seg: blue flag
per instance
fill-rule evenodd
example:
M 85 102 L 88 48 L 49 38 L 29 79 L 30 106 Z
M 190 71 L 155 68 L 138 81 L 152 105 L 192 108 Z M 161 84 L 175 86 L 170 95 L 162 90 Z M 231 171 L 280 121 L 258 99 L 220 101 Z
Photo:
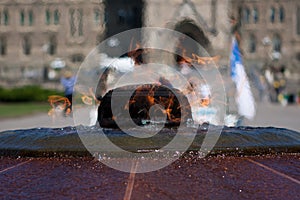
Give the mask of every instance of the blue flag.
M 242 56 L 239 47 L 238 43 L 235 37 L 234 37 L 232 41 L 232 46 L 230 58 L 231 76 L 232 80 L 233 80 L 236 86 L 236 101 L 238 108 L 238 113 L 242 116 L 246 117 L 248 119 L 252 119 L 255 115 L 255 102 L 252 94 L 247 76 L 245 72 L 244 67 L 242 61 Z
M 232 49 L 230 58 L 231 74 L 231 78 L 235 81 L 237 75 L 236 72 L 236 66 L 237 64 L 241 64 L 242 66 L 242 58 L 240 50 L 238 44 L 237 40 L 234 38 L 233 37 L 232 45 Z

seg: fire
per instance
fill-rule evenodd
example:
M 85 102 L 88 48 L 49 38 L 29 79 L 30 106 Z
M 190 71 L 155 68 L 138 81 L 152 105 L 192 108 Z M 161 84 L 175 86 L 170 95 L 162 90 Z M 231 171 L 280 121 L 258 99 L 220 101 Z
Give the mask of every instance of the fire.
M 171 112 L 172 112 L 172 109 L 174 102 L 173 100 L 174 96 L 169 96 L 168 100 L 167 101 L 167 105 L 165 111 L 165 112 L 170 120 L 171 119 L 174 117 Z
M 84 91 L 86 92 L 82 91 L 79 91 L 79 88 L 78 91 L 80 93 L 82 102 L 87 105 L 91 105 L 90 106 L 94 104 L 98 105 L 98 104 L 102 103 L 96 98 L 95 92 L 94 92 L 92 87 L 91 86 L 88 90 L 88 92 Z
M 129 52 L 127 53 L 128 57 L 132 58 L 134 61 L 135 65 L 141 65 L 143 62 L 141 58 L 142 53 L 144 53 L 144 49 L 142 49 L 140 44 L 138 43 L 136 43 L 136 45 L 134 49 L 133 49 L 132 45 L 133 47 L 133 40 L 132 38 L 130 45 Z
M 218 62 L 218 61 L 220 58 L 220 56 L 208 57 L 201 57 L 195 54 L 192 54 L 193 58 L 192 59 L 193 62 L 201 65 L 212 64 L 210 63 Z
M 71 113 L 71 109 L 67 107 L 71 106 L 71 104 L 69 100 L 65 97 L 64 97 L 57 95 L 52 95 L 48 97 L 48 101 L 51 107 L 52 108 L 48 111 L 48 115 L 54 117 L 59 113 L 63 113 L 61 112 L 65 111 L 65 115 L 67 116 Z
M 203 107 L 208 107 L 211 101 L 211 99 L 209 98 L 204 98 L 200 100 L 200 105 Z
M 140 87 L 136 87 L 133 94 L 128 101 L 116 109 L 128 110 L 133 118 L 140 119 L 150 119 L 150 110 L 156 112 L 164 113 L 170 122 L 173 122 L 186 116 L 190 117 L 192 116 L 179 112 L 186 110 L 185 106 L 192 107 L 188 109 L 194 109 L 197 116 L 199 109 L 205 110 L 208 107 L 212 107 L 213 98 L 210 92 L 209 86 L 206 92 L 201 91 L 202 86 L 208 86 L 208 84 L 199 80 L 195 74 L 195 68 L 208 69 L 214 65 L 211 65 L 220 59 L 220 56 L 208 57 L 202 57 L 194 53 L 187 55 L 187 50 L 181 47 L 182 51 L 178 56 L 177 63 L 182 75 L 186 76 L 187 80 L 193 77 L 197 80 L 188 80 L 187 85 L 185 80 L 177 79 L 181 82 L 176 82 L 173 88 L 172 83 L 169 79 L 173 74 L 172 73 L 165 75 L 157 74 L 160 76 L 158 81 L 156 75 L 150 85 L 145 85 Z M 134 70 L 135 67 L 144 63 L 142 57 L 146 53 L 151 53 L 156 49 L 145 49 L 138 43 L 134 43 L 132 38 L 130 45 L 129 52 L 126 54 L 131 62 L 130 69 Z M 165 88 L 183 89 L 182 93 L 187 98 L 188 104 L 180 105 L 175 95 Z M 83 95 L 81 98 L 84 103 L 88 105 L 92 105 L 94 99 L 89 95 Z M 103 111 L 110 112 L 106 107 L 111 104 L 102 103 L 99 107 L 99 110 Z M 109 118 L 114 121 L 115 117 L 121 118 L 121 115 L 111 116 L 106 115 L 104 118 Z M 149 109 L 156 104 L 160 105 L 153 110 Z M 106 95 L 112 90 L 107 90 L 103 93 Z M 154 55 L 165 55 L 154 52 Z M 176 75 L 171 78 L 177 81 Z M 122 89 L 126 90 L 127 85 Z M 124 69 L 121 73 L 126 73 Z M 99 120 L 101 121 L 101 116 L 99 116 Z M 123 57 L 119 59 L 124 59 Z
M 167 87 L 163 85 L 157 84 L 145 84 L 147 85 L 127 86 L 123 86 L 125 87 L 114 89 L 117 95 L 119 90 L 122 94 L 122 91 L 130 89 L 135 89 L 134 92 L 130 98 L 126 103 L 121 100 L 120 102 L 124 106 L 115 108 L 114 107 L 116 115 L 112 116 L 111 110 L 108 106 L 110 105 L 109 101 L 111 101 L 111 94 L 113 90 L 109 91 L 107 95 L 103 98 L 103 105 L 101 102 L 99 109 L 100 116 L 99 120 L 100 126 L 110 126 L 108 120 L 114 121 L 116 116 L 119 118 L 122 118 L 122 108 L 128 110 L 132 119 L 136 124 L 140 125 L 144 125 L 145 120 L 152 120 L 160 122 L 164 122 L 163 118 L 166 118 L 166 124 L 173 124 L 176 126 L 181 123 L 181 119 L 185 120 L 190 117 L 190 112 L 187 111 L 191 109 L 190 108 L 187 98 L 177 89 L 171 90 Z M 181 101 L 185 105 L 179 105 Z M 118 102 L 118 98 L 114 100 Z
M 86 95 L 83 95 L 81 98 L 82 102 L 86 104 L 87 105 L 92 105 L 93 103 L 93 98 L 90 97 Z
M 202 57 L 194 53 L 191 54 L 191 57 L 187 56 L 187 51 L 183 47 L 179 47 L 181 50 L 181 54 L 182 55 L 178 56 L 177 63 L 179 65 L 181 73 L 189 77 L 188 83 L 189 82 L 183 92 L 187 97 L 191 107 L 194 122 L 201 123 L 212 120 L 213 119 L 211 115 L 206 115 L 207 112 L 210 113 L 209 111 L 214 111 L 214 108 L 211 106 L 214 100 L 214 98 L 211 93 L 211 89 L 209 84 L 198 79 L 194 79 L 193 72 L 193 68 L 201 68 L 201 70 L 210 70 L 214 63 L 218 62 L 221 56 L 207 57 Z
M 147 95 L 147 99 L 150 104 L 150 105 L 154 105 L 155 104 L 155 100 L 153 96 L 151 95 Z
M 155 104 L 154 91 L 154 87 L 152 87 L 147 96 L 147 99 L 149 103 L 151 106 Z

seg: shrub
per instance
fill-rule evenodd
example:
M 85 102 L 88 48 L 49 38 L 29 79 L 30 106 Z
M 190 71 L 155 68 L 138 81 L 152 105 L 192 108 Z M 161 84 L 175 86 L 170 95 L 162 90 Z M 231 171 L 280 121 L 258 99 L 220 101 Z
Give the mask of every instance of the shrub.
M 63 97 L 63 92 L 51 89 L 44 89 L 39 86 L 22 86 L 24 87 L 12 88 L 13 89 L 0 88 L 0 101 L 3 102 L 31 102 L 29 101 L 38 102 L 46 102 L 48 98 L 48 96 L 53 95 L 62 95 Z

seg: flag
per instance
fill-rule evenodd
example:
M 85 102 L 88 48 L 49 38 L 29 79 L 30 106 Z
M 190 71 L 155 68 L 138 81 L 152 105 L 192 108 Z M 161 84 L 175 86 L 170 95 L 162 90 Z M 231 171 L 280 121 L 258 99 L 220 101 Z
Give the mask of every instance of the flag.
M 231 77 L 236 86 L 237 93 L 236 94 L 236 98 L 235 98 L 237 105 L 238 109 L 238 113 L 242 116 L 246 117 L 248 119 L 252 119 L 255 115 L 255 103 L 254 98 L 252 94 L 247 76 L 242 62 L 242 58 L 240 50 L 236 38 L 233 38 L 232 45 L 230 60 L 231 72 Z

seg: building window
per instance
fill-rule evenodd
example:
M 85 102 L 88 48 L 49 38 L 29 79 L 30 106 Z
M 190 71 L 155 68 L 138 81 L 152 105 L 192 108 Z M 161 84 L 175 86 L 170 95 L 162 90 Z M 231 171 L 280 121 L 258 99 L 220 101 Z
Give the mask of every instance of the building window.
M 125 24 L 125 19 L 127 18 L 127 14 L 125 10 L 124 9 L 120 9 L 117 11 L 118 17 L 118 24 Z
M 296 59 L 300 62 L 300 53 L 299 51 L 296 55 Z
M 297 28 L 297 34 L 300 35 L 300 8 L 298 5 L 297 10 L 296 16 L 297 20 L 297 25 L 296 30 Z
M 104 22 L 106 25 L 109 21 L 109 17 L 107 12 L 105 12 L 104 15 Z
M 46 25 L 49 25 L 51 22 L 51 14 L 49 9 L 48 8 L 45 12 L 45 21 Z
M 0 37 L 0 55 L 2 56 L 6 55 L 7 47 L 6 42 L 6 38 L 4 37 Z
M 254 23 L 257 23 L 259 20 L 259 16 L 258 9 L 256 8 L 254 8 L 252 12 L 253 19 Z
M 281 23 L 284 22 L 285 18 L 285 12 L 283 7 L 281 6 L 279 9 L 279 20 Z
M 20 13 L 20 25 L 22 25 L 22 27 L 25 23 L 25 14 L 24 10 L 21 10 Z
M 4 9 L 3 14 L 4 25 L 9 25 L 9 13 L 7 9 Z
M 33 12 L 31 9 L 28 13 L 28 18 L 29 26 L 32 26 L 34 22 L 34 19 Z
M 23 53 L 26 55 L 30 55 L 31 53 L 31 42 L 29 37 L 28 36 L 24 36 L 23 41 Z
M 71 36 L 74 36 L 76 31 L 75 22 L 74 24 L 75 20 L 75 15 L 74 17 L 75 10 L 74 9 L 70 9 L 69 11 L 70 19 L 69 24 L 70 22 L 70 30 Z
M 60 16 L 59 10 L 57 8 L 54 12 L 54 23 L 55 25 L 59 24 Z
M 78 63 L 79 62 L 80 63 L 84 61 L 84 56 L 81 54 L 76 54 L 71 57 L 71 61 L 74 63 Z
M 244 11 L 244 23 L 250 23 L 250 9 L 249 8 L 245 8 Z
M 79 36 L 83 36 L 83 9 L 78 9 L 77 16 L 78 14 L 78 34 Z
M 276 52 L 281 52 L 281 48 L 282 44 L 281 43 L 281 39 L 279 35 L 275 35 L 273 39 L 273 51 Z
M 52 55 L 56 54 L 57 45 L 56 36 L 51 36 L 49 39 L 49 47 L 48 52 L 51 56 Z
M 81 9 L 76 9 L 78 10 L 72 9 L 69 10 L 70 19 L 69 24 L 70 22 L 70 32 L 71 36 L 75 37 L 76 36 L 83 36 L 83 10 Z
M 270 10 L 270 22 L 273 23 L 275 22 L 275 12 L 276 12 L 274 7 L 273 6 Z
M 256 51 L 256 37 L 255 36 L 251 34 L 249 38 L 248 51 L 251 53 L 255 53 Z
M 238 8 L 238 16 L 237 17 L 239 21 L 238 21 L 240 25 L 242 23 L 243 17 L 243 9 L 240 5 Z
M 100 23 L 100 10 L 99 9 L 95 9 L 94 12 L 94 23 L 97 27 Z

